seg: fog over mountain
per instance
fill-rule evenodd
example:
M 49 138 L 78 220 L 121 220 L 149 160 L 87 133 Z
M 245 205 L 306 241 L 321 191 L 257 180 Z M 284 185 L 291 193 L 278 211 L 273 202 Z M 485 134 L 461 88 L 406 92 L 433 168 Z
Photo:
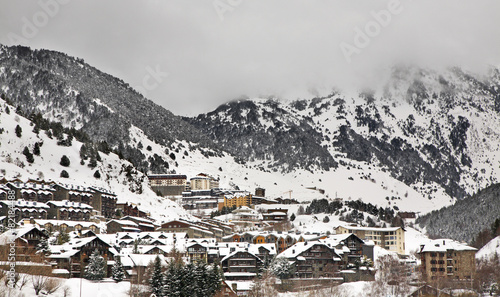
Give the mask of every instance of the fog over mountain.
M 295 99 L 329 95 L 333 89 L 354 90 L 378 85 L 382 77 L 390 75 L 390 68 L 401 63 L 436 68 L 459 66 L 482 74 L 489 65 L 500 65 L 500 41 L 497 30 L 500 17 L 500 5 L 499 1 L 462 2 L 458 5 L 455 1 L 368 1 L 352 3 L 341 1 L 190 1 L 81 1 L 48 0 L 44 1 L 0 1 L 0 42 L 9 45 L 20 43 L 35 48 L 53 49 L 81 58 L 105 72 L 121 78 L 152 100 L 177 114 L 192 116 L 215 109 L 218 105 L 242 96 L 256 97 L 273 95 L 282 98 Z

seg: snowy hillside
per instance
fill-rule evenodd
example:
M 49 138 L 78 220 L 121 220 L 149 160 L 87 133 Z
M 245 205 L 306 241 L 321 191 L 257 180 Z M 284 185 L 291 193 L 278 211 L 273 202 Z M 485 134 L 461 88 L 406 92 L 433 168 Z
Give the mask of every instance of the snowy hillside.
M 80 128 L 95 141 L 106 142 L 111 150 L 130 161 L 138 171 L 150 173 L 180 173 L 191 177 L 203 172 L 220 179 L 221 187 L 253 191 L 257 187 L 265 187 L 268 198 L 289 197 L 302 201 L 323 198 L 358 199 L 397 210 L 427 212 L 449 205 L 499 180 L 500 106 L 500 74 L 495 68 L 488 77 L 479 77 L 457 68 L 439 72 L 411 67 L 394 67 L 385 77 L 377 89 L 360 91 L 338 90 L 326 97 L 299 100 L 259 98 L 230 102 L 209 113 L 193 118 L 181 118 L 143 97 L 121 80 L 100 71 L 78 59 L 54 51 L 2 46 L 0 50 L 0 88 L 3 96 L 27 115 L 39 113 L 45 118 L 59 121 L 66 127 Z M 54 172 L 45 174 L 58 177 L 61 169 L 52 168 Z M 69 172 L 72 179 L 77 172 Z M 112 167 L 105 170 L 121 170 Z
M 91 168 L 85 164 L 81 165 L 80 149 L 83 144 L 73 139 L 71 146 L 62 146 L 57 144 L 58 140 L 50 137 L 42 130 L 37 133 L 33 132 L 35 126 L 29 120 L 15 113 L 15 107 L 8 105 L 5 101 L 0 99 L 0 178 L 4 177 L 9 180 L 16 178 L 25 181 L 32 179 L 70 183 L 77 185 L 96 186 L 109 189 L 117 194 L 119 202 L 131 202 L 137 204 L 140 209 L 150 212 L 155 219 L 164 220 L 188 216 L 182 208 L 168 199 L 161 199 L 148 187 L 146 176 L 134 169 L 130 170 L 131 178 L 127 177 L 127 167 L 131 166 L 130 162 L 121 159 L 115 154 L 111 153 L 107 155 L 100 152 L 102 161 L 97 163 L 96 168 Z M 40 156 L 33 155 L 34 163 L 29 163 L 23 152 L 26 146 L 32 153 L 36 142 L 40 147 Z M 60 162 L 63 155 L 67 156 L 70 161 L 70 166 L 62 166 Z M 64 178 L 60 176 L 63 169 L 69 174 L 69 178 Z M 16 135 L 16 126 L 21 128 L 20 137 Z M 93 177 L 96 171 L 100 173 L 100 178 Z
M 490 260 L 493 259 L 500 257 L 500 236 L 498 236 L 494 238 L 483 247 L 476 253 L 476 259 Z

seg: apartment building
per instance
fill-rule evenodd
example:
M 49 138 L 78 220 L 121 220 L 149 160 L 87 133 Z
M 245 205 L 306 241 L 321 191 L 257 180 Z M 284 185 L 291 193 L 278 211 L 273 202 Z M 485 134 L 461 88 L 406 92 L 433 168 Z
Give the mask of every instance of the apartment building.
M 477 251 L 475 248 L 462 244 L 450 239 L 438 239 L 421 246 L 418 253 L 421 259 L 421 270 L 424 277 L 428 282 L 444 279 L 460 281 L 470 281 L 474 278 L 475 268 L 475 255 Z
M 164 196 L 178 196 L 182 195 L 182 192 L 186 191 L 187 185 L 187 175 L 167 174 L 154 174 L 148 176 L 151 188 L 156 192 L 160 193 Z
M 386 228 L 370 227 L 364 227 L 354 226 L 342 225 L 335 228 L 336 234 L 345 234 L 352 233 L 362 239 L 367 241 L 371 240 L 377 245 L 381 247 L 390 251 L 394 251 L 401 255 L 405 255 L 405 230 L 401 227 L 390 227 Z

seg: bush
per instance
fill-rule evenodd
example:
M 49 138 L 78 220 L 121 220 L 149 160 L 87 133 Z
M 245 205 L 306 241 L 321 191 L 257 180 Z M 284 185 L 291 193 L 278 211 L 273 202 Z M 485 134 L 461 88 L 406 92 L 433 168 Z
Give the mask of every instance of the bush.
M 63 167 L 68 167 L 70 164 L 70 159 L 65 155 L 64 154 L 61 158 L 60 165 L 65 166 Z
M 20 138 L 22 137 L 22 129 L 18 124 L 15 129 L 16 136 Z
M 23 153 L 26 157 L 28 163 L 32 163 L 34 162 L 34 158 L 33 154 L 29 151 L 28 147 L 25 147 L 23 151 Z
M 63 170 L 62 170 L 60 174 L 60 177 L 65 178 L 69 178 L 69 173 L 67 171 Z

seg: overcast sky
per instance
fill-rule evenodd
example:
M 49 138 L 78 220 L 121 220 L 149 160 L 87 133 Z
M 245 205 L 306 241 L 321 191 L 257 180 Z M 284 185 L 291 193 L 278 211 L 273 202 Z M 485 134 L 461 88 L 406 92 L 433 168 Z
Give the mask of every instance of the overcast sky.
M 122 79 L 143 92 L 147 97 L 177 114 L 192 115 L 212 110 L 222 103 L 245 95 L 250 97 L 274 95 L 290 99 L 326 93 L 334 87 L 340 88 L 355 87 L 376 81 L 380 70 L 398 63 L 415 63 L 424 67 L 458 65 L 481 72 L 487 64 L 500 65 L 500 1 L 393 1 L 235 0 L 179 1 L 163 0 L 45 0 L 35 1 L 0 0 L 0 42 L 6 44 L 21 43 L 36 48 L 52 49 L 85 59 L 87 63 Z

